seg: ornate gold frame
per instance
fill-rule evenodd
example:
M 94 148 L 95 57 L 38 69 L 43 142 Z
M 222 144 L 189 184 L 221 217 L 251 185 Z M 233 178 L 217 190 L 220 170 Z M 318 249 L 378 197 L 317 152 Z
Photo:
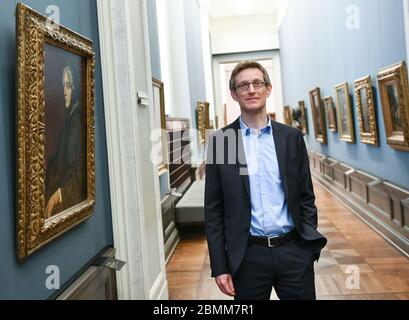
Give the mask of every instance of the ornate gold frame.
M 18 3 L 16 9 L 17 47 L 17 170 L 17 255 L 20 260 L 25 258 L 55 238 L 91 216 L 95 202 L 95 171 L 94 148 L 94 79 L 95 57 L 91 41 L 64 27 L 55 24 L 52 28 L 46 18 L 25 5 Z M 44 49 L 46 42 L 86 58 L 86 136 L 87 197 L 86 201 L 80 203 L 48 219 L 45 219 L 45 209 L 46 205 L 45 192 L 45 120 L 44 97 Z
M 308 124 L 307 111 L 305 106 L 305 102 L 302 100 L 303 101 L 299 101 L 298 104 L 301 111 L 301 116 L 303 123 L 301 124 L 302 126 L 302 130 L 303 134 L 308 134 Z
M 338 128 L 340 140 L 345 141 L 351 143 L 355 143 L 355 133 L 353 120 L 351 102 L 351 98 L 349 92 L 349 87 L 347 81 L 334 87 L 336 95 L 336 106 L 337 112 Z M 340 105 L 339 92 L 343 89 L 345 93 L 346 113 L 346 123 L 347 129 L 349 133 L 345 132 L 344 128 L 342 125 L 341 109 Z
M 159 111 L 160 115 L 160 126 L 162 130 L 161 138 L 162 148 L 162 162 L 158 166 L 158 174 L 160 175 L 168 170 L 168 146 L 167 148 L 168 142 L 168 138 L 166 132 L 166 121 L 165 106 L 164 83 L 156 78 L 152 78 L 152 84 L 155 96 L 155 89 L 159 90 L 159 110 L 156 111 L 157 106 L 155 105 L 155 113 Z M 156 116 L 155 119 L 156 122 Z
M 200 101 L 198 101 L 197 104 L 197 128 L 199 132 L 200 136 L 200 143 L 203 144 L 205 143 L 205 106 L 204 102 Z
M 326 115 L 328 126 L 329 130 L 333 132 L 337 132 L 337 127 L 336 116 L 333 101 L 332 95 L 324 98 L 324 108 Z
M 370 75 L 359 79 L 354 82 L 354 88 L 357 105 L 358 112 L 357 116 L 360 130 L 360 142 L 372 145 L 379 146 L 378 135 L 378 131 L 376 117 L 376 113 L 374 96 L 371 79 Z M 360 93 L 362 89 L 366 90 L 367 103 L 368 109 L 369 132 L 364 132 L 364 117 L 362 103 L 362 98 Z
M 284 124 L 291 126 L 292 126 L 293 122 L 291 109 L 290 106 L 284 106 L 283 110 Z
M 408 77 L 406 63 L 403 61 L 397 64 L 384 68 L 377 75 L 381 99 L 387 142 L 392 148 L 404 151 L 409 151 L 409 92 Z M 397 91 L 400 116 L 402 120 L 402 131 L 394 131 L 393 128 L 391 110 L 386 90 L 387 84 L 392 84 L 396 85 Z
M 213 129 L 211 125 L 210 118 L 210 103 L 206 101 L 204 101 L 204 134 L 205 144 L 207 144 L 209 135 L 210 134 L 210 130 Z
M 309 94 L 311 108 L 313 120 L 314 130 L 315 136 L 317 141 L 323 144 L 327 144 L 327 134 L 325 117 L 325 113 L 324 111 L 320 93 L 320 89 L 321 88 L 317 87 L 316 88 L 310 91 Z M 322 124 L 322 133 L 320 134 L 317 127 L 318 123 L 317 124 L 317 119 L 320 119 Z M 315 97 L 317 97 L 319 104 L 318 106 L 315 106 Z M 318 115 L 316 112 L 318 109 Z
M 153 87 L 155 87 L 159 89 L 160 101 L 160 113 L 161 129 L 167 130 L 166 129 L 166 124 L 165 105 L 164 87 L 164 83 L 161 81 L 155 78 L 152 78 Z

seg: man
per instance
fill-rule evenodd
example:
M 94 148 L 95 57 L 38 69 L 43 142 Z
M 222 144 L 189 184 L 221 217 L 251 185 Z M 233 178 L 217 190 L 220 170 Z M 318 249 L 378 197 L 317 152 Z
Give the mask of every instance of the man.
M 326 240 L 317 230 L 317 214 L 306 149 L 302 133 L 297 129 L 271 121 L 266 112 L 266 100 L 272 89 L 270 80 L 266 71 L 258 62 L 245 61 L 238 64 L 233 71 L 230 80 L 230 89 L 233 99 L 239 103 L 242 115 L 234 122 L 210 136 L 206 168 L 205 205 L 205 227 L 213 276 L 222 292 L 237 299 L 269 299 L 273 286 L 280 299 L 316 299 L 315 292 L 313 262 L 319 258 L 320 250 L 326 245 Z
M 68 64 L 63 70 L 62 82 L 64 93 L 64 108 L 65 112 L 64 125 L 56 154 L 52 158 L 46 168 L 46 197 L 47 201 L 46 210 L 46 219 L 57 212 L 60 212 L 82 201 L 86 200 L 85 153 L 85 127 L 79 103 L 74 94 L 77 89 L 74 84 L 73 68 Z

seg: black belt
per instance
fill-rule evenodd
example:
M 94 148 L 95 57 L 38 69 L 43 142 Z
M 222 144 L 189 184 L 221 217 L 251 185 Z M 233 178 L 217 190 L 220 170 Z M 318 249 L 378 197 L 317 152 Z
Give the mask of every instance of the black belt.
M 281 245 L 287 242 L 294 240 L 298 237 L 298 233 L 295 229 L 279 236 L 267 237 L 254 236 L 250 235 L 249 242 L 252 244 L 260 245 L 268 247 L 276 247 Z

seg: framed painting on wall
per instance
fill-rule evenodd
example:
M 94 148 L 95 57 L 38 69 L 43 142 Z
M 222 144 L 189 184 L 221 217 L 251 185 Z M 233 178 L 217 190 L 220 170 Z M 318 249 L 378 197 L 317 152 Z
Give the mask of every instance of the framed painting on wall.
M 324 98 L 324 105 L 326 116 L 327 121 L 329 130 L 333 132 L 337 132 L 337 128 L 335 111 L 333 102 L 333 98 L 331 96 L 327 96 L 329 97 Z
M 318 87 L 312 90 L 311 90 L 309 94 L 312 113 L 315 137 L 317 141 L 323 144 L 327 143 L 326 125 L 324 112 L 319 88 Z
M 154 109 L 155 127 L 158 131 L 160 136 L 161 143 L 161 147 L 157 154 L 156 153 L 157 158 L 153 159 L 157 166 L 159 175 L 165 172 L 168 168 L 168 144 L 166 130 L 165 100 L 164 95 L 164 86 L 163 82 L 157 79 L 153 78 L 152 79 L 154 105 Z
M 202 101 L 198 101 L 197 104 L 197 111 L 196 109 L 197 115 L 197 129 L 199 133 L 200 144 L 204 144 L 205 142 L 205 131 L 206 133 L 205 126 L 205 105 Z
M 19 259 L 23 259 L 50 241 L 91 216 L 95 202 L 94 118 L 94 79 L 95 57 L 91 41 L 80 35 L 62 26 L 55 24 L 51 27 L 45 17 L 19 2 L 16 15 L 17 23 L 17 254 Z
M 292 126 L 292 121 L 293 123 L 292 116 L 292 112 L 290 106 L 284 106 L 283 111 L 284 122 L 287 126 L 288 125 Z
M 210 103 L 206 101 L 203 102 L 204 108 L 204 132 L 205 138 L 204 136 L 205 142 L 205 144 L 207 144 L 209 135 L 210 135 L 213 130 L 214 132 L 214 126 L 211 120 L 210 119 Z
M 379 146 L 378 137 L 378 128 L 376 118 L 376 112 L 374 96 L 370 75 L 359 79 L 354 82 L 354 90 L 356 99 L 357 107 L 357 115 L 360 131 L 360 142 L 372 145 Z
M 303 101 L 299 101 L 298 104 L 301 111 L 301 115 L 300 119 L 301 125 L 301 129 L 303 133 L 304 134 L 308 134 L 308 124 L 307 111 L 305 106 L 305 102 Z
M 348 84 L 349 83 L 345 82 L 335 86 L 338 124 L 338 128 L 340 139 L 341 140 L 351 143 L 355 143 L 355 134 L 353 122 L 353 117 L 350 97 Z
M 267 114 L 269 115 L 271 120 L 274 121 L 276 121 L 276 113 L 274 112 L 268 112 Z
M 407 69 L 405 61 L 400 63 L 384 68 L 377 75 L 379 87 L 386 133 L 387 143 L 393 148 L 404 151 L 409 151 L 409 94 Z

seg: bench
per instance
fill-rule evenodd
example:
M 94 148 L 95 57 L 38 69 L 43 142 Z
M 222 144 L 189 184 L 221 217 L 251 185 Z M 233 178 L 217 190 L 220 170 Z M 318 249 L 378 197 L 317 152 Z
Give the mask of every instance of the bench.
M 195 180 L 191 185 L 182 197 L 175 207 L 176 222 L 179 224 L 196 224 L 204 222 L 204 196 L 205 180 Z

